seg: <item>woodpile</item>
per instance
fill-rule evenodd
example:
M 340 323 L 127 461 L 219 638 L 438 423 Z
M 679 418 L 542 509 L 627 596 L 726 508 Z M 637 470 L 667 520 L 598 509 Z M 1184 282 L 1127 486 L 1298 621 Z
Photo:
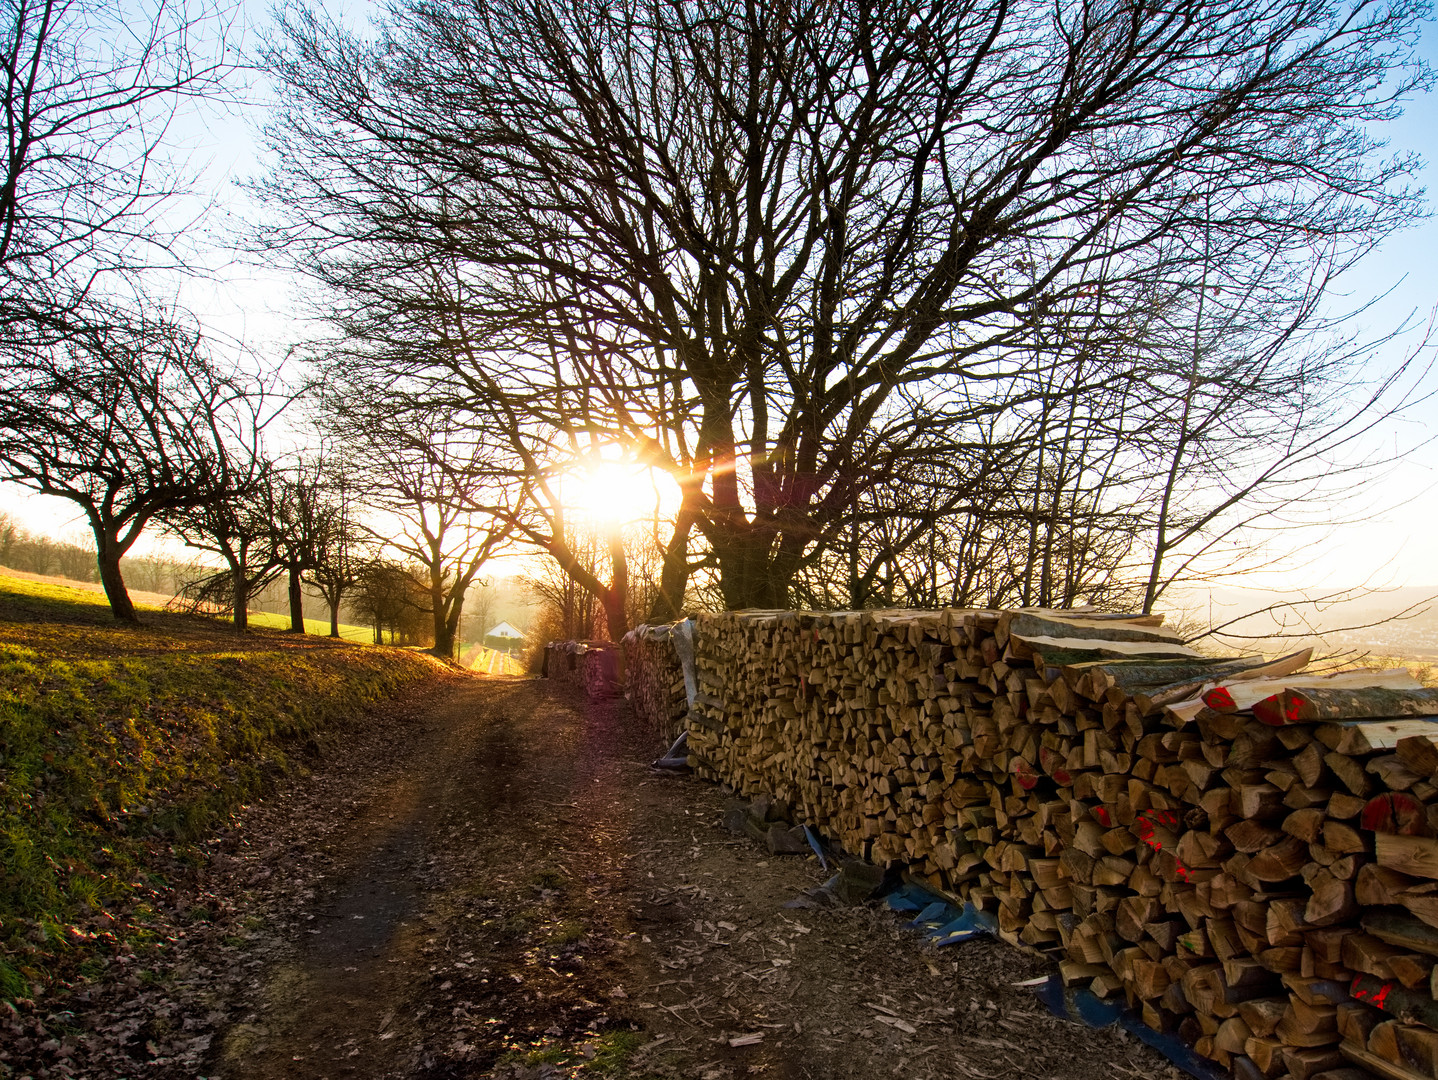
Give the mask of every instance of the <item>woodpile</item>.
M 546 678 L 568 685 L 580 690 L 591 699 L 613 696 L 621 691 L 619 671 L 619 646 L 612 642 L 602 641 L 557 641 L 547 643 L 543 671 Z
M 637 718 L 645 729 L 653 734 L 655 740 L 668 745 L 682 732 L 686 723 L 688 708 L 684 671 L 673 638 L 675 625 L 641 626 L 625 635 L 623 642 L 625 661 L 625 693 Z
M 1202 656 L 1161 626 L 1161 617 L 1104 616 L 1093 612 L 893 611 L 853 613 L 747 612 L 699 616 L 696 634 L 698 693 L 690 718 L 691 765 L 752 797 L 767 794 L 849 851 L 882 863 L 901 863 L 932 888 L 996 913 L 1001 937 L 1055 954 L 1064 980 L 1105 997 L 1123 995 L 1153 1029 L 1182 1034 L 1199 1052 L 1245 1078 L 1438 1077 L 1438 739 L 1438 696 L 1399 671 L 1320 676 L 1303 673 L 1308 653 L 1281 658 Z

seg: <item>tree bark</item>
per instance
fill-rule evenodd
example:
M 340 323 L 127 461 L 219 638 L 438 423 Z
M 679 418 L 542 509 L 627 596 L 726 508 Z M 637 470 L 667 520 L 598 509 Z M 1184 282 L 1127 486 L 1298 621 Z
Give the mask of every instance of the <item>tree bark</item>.
M 720 586 L 727 610 L 753 609 L 778 610 L 787 607 L 789 583 L 779 572 L 772 555 L 774 533 L 769 526 L 751 524 L 739 515 L 712 525 L 709 536 L 719 566 Z
M 298 567 L 292 565 L 288 570 L 288 595 L 290 618 L 291 624 L 288 632 L 300 634 L 305 634 L 303 607 L 303 599 L 300 574 Z
M 453 601 L 443 618 L 436 620 L 436 626 L 443 629 L 445 651 L 440 653 L 440 642 L 437 635 L 435 651 L 447 659 L 456 659 L 460 621 L 462 617 L 464 596 L 461 592 Z
M 430 567 L 431 586 L 430 591 L 434 641 L 433 653 L 441 658 L 453 660 L 455 651 L 454 628 L 457 622 L 452 626 L 449 617 L 450 606 L 446 601 L 443 579 L 435 564 Z M 454 600 L 453 607 L 456 612 L 462 608 L 463 596 L 462 592 Z
M 123 553 L 118 543 L 111 538 L 104 536 L 97 545 L 97 563 L 101 580 L 114 617 L 119 622 L 138 626 L 139 620 L 124 582 L 120 566 L 120 560 Z
M 443 620 L 436 623 L 436 640 L 433 649 L 433 653 L 440 658 L 450 660 L 454 659 L 455 648 L 453 638 Z
M 230 567 L 233 586 L 233 627 L 238 634 L 248 630 L 248 607 L 249 589 L 244 562 L 231 562 Z
M 602 598 L 608 633 L 611 641 L 620 642 L 629 629 L 627 607 L 629 573 L 621 526 L 610 527 L 608 539 L 612 568 L 611 585 Z M 619 655 L 622 670 L 622 650 Z
M 649 616 L 650 623 L 667 623 L 678 619 L 683 613 L 685 591 L 689 574 L 688 557 L 688 540 L 698 514 L 682 503 L 672 535 L 664 550 L 661 568 L 660 587 L 653 600 Z
M 234 632 L 241 634 L 250 629 L 250 590 L 244 582 L 244 576 L 243 571 L 233 571 L 232 576 L 234 580 Z

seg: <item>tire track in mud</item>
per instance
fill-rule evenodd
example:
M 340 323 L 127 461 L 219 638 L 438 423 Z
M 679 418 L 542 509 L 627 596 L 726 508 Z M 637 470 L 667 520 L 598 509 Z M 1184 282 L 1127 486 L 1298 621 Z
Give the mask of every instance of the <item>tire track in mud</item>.
M 630 1025 L 605 1005 L 607 960 L 623 931 L 594 900 L 614 892 L 623 861 L 617 844 L 630 824 L 617 789 L 637 767 L 613 705 L 580 709 L 532 681 L 463 680 L 427 718 L 428 731 L 403 764 L 357 808 L 333 856 L 334 862 L 284 959 L 264 972 L 252 1011 L 218 1040 L 217 1074 L 228 1078 L 371 1076 L 441 1077 L 479 1075 L 505 1055 L 522 1056 L 540 1042 L 591 1039 Z

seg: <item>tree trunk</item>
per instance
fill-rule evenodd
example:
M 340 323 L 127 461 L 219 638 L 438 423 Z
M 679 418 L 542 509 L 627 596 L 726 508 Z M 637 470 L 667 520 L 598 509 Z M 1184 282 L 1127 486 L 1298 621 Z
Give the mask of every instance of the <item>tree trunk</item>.
M 461 622 L 464 598 L 462 594 L 454 598 L 447 613 L 436 619 L 436 654 L 451 660 L 456 659 L 460 620 Z M 441 630 L 443 635 L 443 646 L 445 651 L 441 652 L 441 643 L 440 636 Z
M 455 647 L 453 636 L 444 620 L 441 618 L 436 620 L 435 631 L 435 643 L 433 649 L 434 655 L 444 659 L 450 660 L 454 659 Z
M 248 627 L 247 608 L 249 596 L 249 584 L 247 580 L 245 559 L 242 551 L 239 559 L 227 555 L 226 559 L 231 577 L 233 604 L 232 624 L 236 633 L 244 633 Z
M 860 554 L 860 542 L 858 508 L 856 501 L 849 524 L 847 547 L 848 573 L 848 605 L 851 610 L 860 610 L 864 606 L 867 590 L 859 572 Z
M 711 541 L 719 563 L 720 587 L 728 610 L 753 609 L 778 610 L 787 607 L 788 581 L 781 580 L 771 557 L 772 535 L 769 529 L 756 527 L 745 521 L 738 524 L 723 522 L 717 524 L 711 535 Z
M 97 562 L 100 577 L 115 621 L 138 626 L 139 620 L 132 601 L 125 586 L 120 566 L 121 551 L 118 543 L 108 537 L 97 537 Z
M 339 619 L 340 597 L 336 594 L 328 598 L 331 618 L 330 619 L 330 628 L 329 637 L 334 638 L 338 638 L 341 636 L 339 630 Z
M 300 634 L 305 634 L 303 607 L 303 598 L 299 567 L 292 565 L 288 570 L 288 595 L 290 618 L 291 624 L 288 632 Z
M 453 659 L 455 650 L 454 633 L 448 618 L 449 605 L 446 601 L 442 576 L 433 564 L 430 570 L 430 593 L 434 643 L 432 652 L 443 659 Z M 456 599 L 455 607 L 462 606 L 462 596 Z
M 611 641 L 620 642 L 629 629 L 627 608 L 629 573 L 621 526 L 611 526 L 607 540 L 611 558 L 612 571 L 611 584 L 602 597 L 608 634 Z M 619 657 L 622 666 L 622 650 Z
M 662 623 L 674 621 L 682 615 L 689 571 L 688 560 L 688 540 L 695 518 L 694 512 L 681 505 L 671 538 L 664 550 L 661 572 L 660 587 L 654 598 L 649 615 L 649 622 Z
M 735 458 L 735 445 L 727 416 L 727 396 L 717 395 L 705 401 L 704 427 L 710 443 L 709 470 L 712 482 L 712 504 L 705 530 L 719 567 L 719 582 L 726 608 L 733 610 L 749 608 L 773 609 L 782 608 L 787 597 L 787 587 L 776 597 L 770 562 L 770 554 L 774 538 L 771 527 L 750 523 L 742 506 L 736 470 L 728 466 Z M 701 398 L 706 396 L 701 386 Z

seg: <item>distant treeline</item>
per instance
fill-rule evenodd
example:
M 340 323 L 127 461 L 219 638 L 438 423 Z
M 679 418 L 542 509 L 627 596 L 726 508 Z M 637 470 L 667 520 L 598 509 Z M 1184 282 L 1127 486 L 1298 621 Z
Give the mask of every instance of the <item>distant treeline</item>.
M 0 513 L 0 567 L 30 573 L 92 583 L 100 582 L 96 552 L 92 543 L 57 538 L 28 530 L 11 515 Z M 172 597 L 180 593 L 186 585 L 214 572 L 213 568 L 197 561 L 167 556 L 126 556 L 120 564 L 128 588 Z M 276 580 L 249 599 L 251 609 L 284 615 L 288 609 L 284 583 Z M 307 617 L 323 618 L 323 606 L 307 597 Z
M 428 646 L 434 642 L 424 595 L 417 589 L 416 572 L 404 573 L 397 567 L 378 562 L 365 568 L 356 586 L 341 606 L 341 621 L 353 625 L 380 627 L 375 638 L 392 644 Z M 12 516 L 0 512 L 0 568 L 93 583 L 100 581 L 96 551 L 93 544 L 32 532 Z M 481 582 L 469 591 L 462 628 L 463 641 L 479 643 L 489 626 L 506 619 L 527 626 L 530 603 L 526 584 L 505 578 L 498 582 Z M 198 561 L 164 556 L 126 557 L 120 563 L 127 587 L 174 598 L 215 573 L 215 567 Z M 289 611 L 285 579 L 275 577 L 249 596 L 249 609 L 283 616 Z M 323 621 L 329 616 L 323 599 L 306 592 L 303 596 L 305 618 Z
M 11 515 L 0 513 L 0 565 L 14 570 L 87 582 L 100 582 L 94 544 L 55 538 L 28 530 Z M 133 589 L 172 596 L 186 583 L 206 570 L 193 560 L 149 556 L 125 558 L 122 562 L 123 572 L 128 585 Z

